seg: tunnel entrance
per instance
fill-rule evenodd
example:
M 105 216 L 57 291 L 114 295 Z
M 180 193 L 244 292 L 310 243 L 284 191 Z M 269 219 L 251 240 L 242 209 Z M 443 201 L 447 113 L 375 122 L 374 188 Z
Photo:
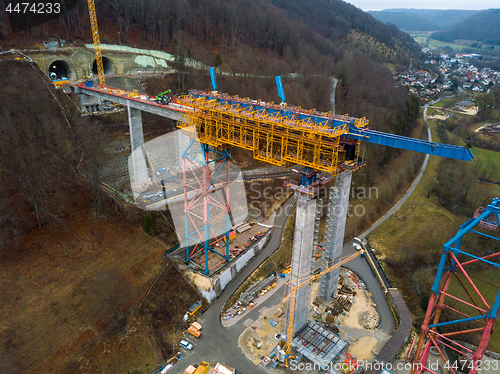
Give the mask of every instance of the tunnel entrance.
M 114 67 L 112 61 L 108 58 L 103 56 L 102 58 L 103 62 L 103 66 L 104 74 L 106 75 L 110 74 L 114 74 Z M 94 60 L 92 68 L 94 75 L 98 75 L 97 66 L 96 60 Z
M 50 64 L 48 72 L 49 77 L 53 80 L 55 79 L 59 79 L 66 78 L 71 79 L 72 77 L 72 73 L 69 65 L 66 61 L 62 60 L 56 60 Z

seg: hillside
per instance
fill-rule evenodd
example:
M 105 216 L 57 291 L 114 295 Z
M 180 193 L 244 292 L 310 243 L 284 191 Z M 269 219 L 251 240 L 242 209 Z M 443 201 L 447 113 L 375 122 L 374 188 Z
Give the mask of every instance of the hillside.
M 6 84 L 0 93 L 0 166 L 2 174 L 0 185 L 0 200 L 2 207 L 0 218 L 0 248 L 4 246 L 3 240 L 18 235 L 27 229 L 32 229 L 53 222 L 70 211 L 79 209 L 88 195 L 88 189 L 82 187 L 75 175 L 74 168 L 78 160 L 73 137 L 62 111 L 54 97 L 58 97 L 63 109 L 69 110 L 67 96 L 55 90 L 43 73 L 32 68 L 28 63 L 2 59 L 0 63 L 0 78 Z M 56 181 L 54 175 L 60 176 Z
M 476 41 L 489 44 L 500 45 L 500 9 L 489 9 L 476 14 L 462 22 L 441 31 L 431 34 L 431 38 L 442 41 L 449 42 L 457 40 L 463 40 Z
M 407 52 L 415 51 L 417 47 L 408 35 L 388 25 L 382 24 L 369 15 L 352 5 L 340 0 L 317 0 L 305 2 L 298 0 L 271 0 L 272 3 L 284 10 L 297 22 L 302 22 L 309 28 L 323 36 L 333 41 L 337 41 L 344 38 L 353 31 L 370 36 L 380 43 L 384 43 L 388 47 L 396 48 L 397 42 L 407 45 Z
M 132 2 L 128 0 L 118 0 L 111 2 L 95 0 L 99 27 L 101 43 L 132 45 L 142 45 L 146 47 L 171 51 L 175 40 L 183 53 L 212 66 L 218 52 L 224 65 L 232 70 L 240 72 L 264 73 L 253 60 L 266 54 L 265 59 L 282 73 L 295 72 L 331 73 L 331 61 L 336 61 L 343 50 L 337 44 L 353 31 L 364 34 L 389 48 L 405 46 L 403 51 L 392 61 L 411 58 L 419 52 L 417 45 L 409 36 L 392 26 L 382 24 L 368 14 L 341 0 L 314 0 L 306 2 L 295 0 L 286 1 L 280 0 L 211 0 L 201 1 L 197 0 L 149 2 Z M 44 27 L 32 28 L 22 35 L 10 34 L 0 39 L 4 48 L 23 48 L 38 45 L 50 37 L 59 38 L 78 45 L 91 42 L 91 36 L 86 2 L 79 2 L 68 17 L 61 18 Z M 273 58 L 279 58 L 280 64 L 272 63 Z M 385 59 L 375 51 L 373 56 Z M 249 55 L 256 55 L 248 61 Z
M 399 28 L 406 31 L 432 31 L 441 30 L 455 25 L 467 19 L 477 13 L 477 11 L 469 10 L 447 10 L 425 9 L 388 9 L 386 10 L 368 12 L 376 19 L 384 23 L 391 23 L 395 25 Z

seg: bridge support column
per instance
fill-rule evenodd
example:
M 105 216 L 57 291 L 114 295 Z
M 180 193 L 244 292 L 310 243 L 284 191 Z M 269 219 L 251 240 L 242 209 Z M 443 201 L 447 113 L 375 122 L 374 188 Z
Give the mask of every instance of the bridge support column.
M 137 186 L 142 184 L 148 181 L 148 173 L 144 151 L 144 141 L 142 121 L 141 111 L 128 106 L 128 114 L 130 135 L 132 155 L 132 167 L 133 175 L 131 175 L 131 182 Z
M 349 203 L 349 194 L 351 183 L 352 171 L 348 170 L 336 176 L 336 182 L 334 187 L 331 187 L 329 200 L 327 221 L 325 232 L 326 242 L 322 257 L 323 263 L 322 270 L 326 269 L 327 266 L 331 266 L 333 261 L 339 260 L 342 255 L 343 244 L 345 228 Z M 337 290 L 340 268 L 337 268 L 323 276 L 320 280 L 319 296 L 326 300 L 330 300 L 335 294 Z
M 291 272 L 291 281 L 290 286 L 294 287 L 299 283 L 299 279 L 304 281 L 310 275 L 313 244 L 316 204 L 316 200 L 310 198 L 307 194 L 298 193 L 296 217 L 293 246 Z M 307 322 L 307 318 L 309 307 L 309 284 L 296 291 L 293 333 L 295 335 Z M 288 305 L 286 321 L 288 326 L 290 308 Z M 287 325 L 284 330 L 287 331 Z
M 77 93 L 77 94 L 80 104 L 82 112 L 86 113 L 89 112 L 95 112 L 100 110 L 100 105 L 101 101 L 99 97 L 87 95 L 82 93 Z

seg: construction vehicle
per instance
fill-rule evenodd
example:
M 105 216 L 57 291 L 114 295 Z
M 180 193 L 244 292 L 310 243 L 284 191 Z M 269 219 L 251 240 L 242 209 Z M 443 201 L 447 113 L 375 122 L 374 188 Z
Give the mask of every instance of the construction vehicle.
M 199 330 L 198 330 L 192 326 L 190 326 L 187 331 L 189 331 L 187 332 L 197 338 L 199 338 L 201 336 L 202 332 Z
M 295 357 L 289 355 L 291 350 L 293 338 L 294 326 L 293 328 L 294 322 L 296 295 L 297 290 L 314 281 L 320 278 L 324 275 L 330 272 L 362 254 L 361 251 L 358 251 L 353 254 L 349 256 L 329 267 L 317 274 L 310 276 L 305 279 L 298 279 L 294 281 L 298 283 L 291 288 L 289 293 L 285 300 L 289 298 L 290 299 L 288 324 L 287 329 L 286 340 L 283 348 L 285 360 L 285 366 L 288 367 L 288 360 Z M 293 281 L 287 282 L 289 283 Z
M 202 333 L 201 331 L 202 325 L 196 322 L 193 322 L 187 331 L 192 335 L 198 338 L 199 337 L 200 337 Z
M 235 374 L 235 369 L 223 364 L 219 362 L 215 365 L 214 369 L 213 374 Z
M 197 366 L 196 370 L 191 374 L 205 374 L 209 371 L 210 367 L 209 363 L 203 361 Z
M 159 104 L 168 105 L 171 101 L 171 97 L 167 96 L 168 93 L 172 93 L 170 89 L 166 91 L 159 94 L 155 96 L 155 101 Z
M 357 362 L 356 358 L 349 353 L 347 355 L 341 366 L 341 369 L 342 373 L 346 374 L 350 374 L 354 372 L 357 368 Z
M 200 299 L 199 301 L 195 303 L 188 309 L 187 313 L 191 316 L 195 314 L 201 307 L 202 306 L 202 302 Z

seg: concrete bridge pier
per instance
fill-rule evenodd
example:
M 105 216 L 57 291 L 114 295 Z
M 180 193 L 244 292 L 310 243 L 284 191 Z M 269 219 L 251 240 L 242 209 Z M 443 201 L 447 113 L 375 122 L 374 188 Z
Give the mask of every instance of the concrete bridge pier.
M 292 254 L 291 275 L 291 287 L 297 286 L 302 281 L 306 280 L 310 274 L 311 268 L 311 261 L 313 245 L 316 204 L 316 200 L 310 198 L 307 194 L 298 193 L 298 197 Z M 293 330 L 294 336 L 307 322 L 307 318 L 309 307 L 309 295 L 310 285 L 306 285 L 296 291 L 295 308 Z M 290 308 L 288 304 L 285 331 L 286 334 L 288 327 Z
M 101 101 L 100 98 L 96 97 L 97 96 L 92 96 L 77 92 L 77 95 L 80 103 L 81 109 L 83 113 L 88 113 L 95 112 L 100 110 L 100 105 Z
M 343 244 L 349 201 L 349 197 L 352 175 L 352 171 L 348 170 L 336 176 L 335 186 L 331 187 L 329 200 L 327 221 L 325 231 L 326 242 L 322 258 L 323 265 L 321 270 L 325 270 L 327 266 L 331 266 L 342 257 Z M 340 267 L 326 274 L 320 279 L 319 296 L 325 300 L 329 300 L 336 294 L 339 279 Z
M 131 145 L 132 155 L 131 159 L 132 165 L 129 164 L 129 169 L 131 165 L 131 181 L 133 185 L 138 186 L 148 181 L 148 172 L 146 162 L 142 121 L 141 110 L 127 106 L 128 112 L 129 125 Z

